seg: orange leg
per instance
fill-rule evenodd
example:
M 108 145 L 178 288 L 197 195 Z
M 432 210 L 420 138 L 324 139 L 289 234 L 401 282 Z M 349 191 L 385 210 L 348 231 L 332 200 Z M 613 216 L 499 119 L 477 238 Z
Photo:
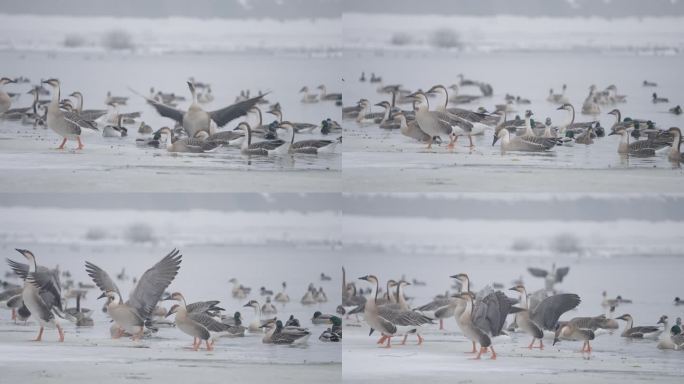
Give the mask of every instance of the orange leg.
M 205 341 L 206 345 L 207 351 L 213 351 L 213 348 L 209 341 L 210 340 L 207 340 Z
M 430 150 L 432 146 L 433 140 L 433 138 L 431 137 L 428 143 L 427 149 Z
M 117 339 L 123 336 L 124 334 L 124 330 L 120 328 L 119 328 L 116 335 L 111 338 L 116 339 Z
M 43 325 L 42 327 L 41 325 L 38 336 L 37 337 L 34 341 L 42 341 L 42 337 L 44 329 Z
M 58 324 L 56 325 L 59 335 L 59 342 L 64 342 L 64 331 L 62 327 Z
M 61 143 L 61 145 L 56 149 L 64 149 L 65 143 L 66 145 L 67 140 L 65 137 Z
M 197 339 L 198 340 L 195 336 L 193 339 L 193 341 L 192 348 L 194 349 L 197 343 Z
M 401 345 L 405 345 L 408 335 L 409 334 L 405 334 L 402 342 Z
M 543 341 L 542 339 L 538 340 L 540 341 L 539 349 L 542 350 L 544 349 Z
M 472 136 L 470 135 L 468 135 L 470 143 L 470 146 L 471 148 L 474 147 L 473 141 L 472 140 Z
M 492 353 L 491 360 L 496 360 L 497 356 L 493 346 L 490 346 Z
M 448 145 L 448 149 L 452 150 L 454 148 L 457 137 L 458 136 L 454 136 L 450 138 L 450 141 Z
M 418 340 L 419 340 L 417 345 L 421 345 L 422 344 L 424 339 L 422 338 L 420 334 L 417 334 Z
M 443 319 L 440 319 L 440 325 L 439 329 L 442 330 L 444 330 L 443 323 Z
M 592 349 L 589 341 L 587 341 L 587 352 L 591 353 L 592 351 Z
M 385 337 L 387 338 L 387 344 L 385 348 L 391 348 L 391 337 L 389 336 Z
M 80 136 L 77 137 L 78 145 L 77 149 L 80 150 L 84 148 L 84 146 L 81 141 Z
M 388 336 L 382 335 L 382 337 L 378 340 L 377 344 L 384 344 L 385 340 Z
M 16 313 L 16 309 L 13 308 L 11 312 L 11 319 L 15 321 L 16 321 L 17 318 Z
M 481 347 L 476 357 L 472 358 L 474 360 L 480 360 L 481 356 L 481 355 L 484 351 L 484 349 L 485 348 Z
M 528 349 L 532 349 L 535 341 L 536 341 L 536 338 L 533 338 L 532 342 L 529 344 Z

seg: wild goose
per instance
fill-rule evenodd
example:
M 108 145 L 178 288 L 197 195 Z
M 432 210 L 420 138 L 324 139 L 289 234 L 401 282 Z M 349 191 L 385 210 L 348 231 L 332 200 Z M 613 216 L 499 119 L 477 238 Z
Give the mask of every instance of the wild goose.
M 309 90 L 307 86 L 305 86 L 300 89 L 299 93 L 303 94 L 301 101 L 303 103 L 316 103 L 320 100 L 318 100 L 318 95 L 314 94 L 309 94 Z
M 478 354 L 474 359 L 480 359 L 482 354 L 487 350 L 487 348 L 491 349 L 492 354 L 491 359 L 493 360 L 497 358 L 496 353 L 492 344 L 491 339 L 483 330 L 478 327 L 474 321 L 473 314 L 474 303 L 472 294 L 468 292 L 463 292 L 455 296 L 465 301 L 465 307 L 463 312 L 459 317 L 459 325 L 464 335 L 474 343 L 480 344 L 480 348 Z
M 251 292 L 251 288 L 243 286 L 239 282 L 236 278 L 231 278 L 228 282 L 233 284 L 232 291 L 231 291 L 233 298 L 237 298 L 240 299 L 244 298 Z
M 511 139 L 509 129 L 500 129 L 498 133 L 494 135 L 492 146 L 501 138 L 501 152 L 504 153 L 508 151 L 523 151 L 530 152 L 551 150 L 556 144 L 556 140 L 552 138 L 547 138 L 532 136 L 516 136 Z
M 23 287 L 12 287 L 14 288 L 7 289 L 0 293 L 0 308 L 6 309 L 11 311 L 11 319 L 16 321 L 16 309 L 22 305 L 23 305 L 22 296 Z
M 261 308 L 261 312 L 265 315 L 272 315 L 277 314 L 277 310 L 275 306 L 272 304 L 270 296 L 267 296 L 266 299 L 265 303 L 263 304 Z
M 287 286 L 286 282 L 282 282 L 282 291 L 277 293 L 274 298 L 274 301 L 281 303 L 286 303 L 290 301 L 289 294 L 288 296 L 286 292 L 286 287 Z
M 113 96 L 110 90 L 109 92 L 108 90 L 105 100 L 104 104 L 108 104 L 112 103 L 120 105 L 126 105 L 129 97 Z
M 107 114 L 108 110 L 93 110 L 95 109 L 87 110 L 83 110 L 84 100 L 83 94 L 79 91 L 75 91 L 68 96 L 76 99 L 77 103 L 75 107 L 75 111 L 80 114 L 83 118 L 94 121 L 103 116 Z
M 175 314 L 175 322 L 178 328 L 183 332 L 193 337 L 193 350 L 197 352 L 203 339 L 205 341 L 206 349 L 209 351 L 213 350 L 214 341 L 223 333 L 227 332 L 230 326 L 214 319 L 211 314 L 211 310 L 216 302 L 200 302 L 187 305 L 184 296 L 180 293 L 176 292 L 170 295 L 169 299 L 180 302 L 172 306 L 170 310 L 166 313 L 165 317 Z
M 680 350 L 684 349 L 684 336 L 681 332 L 679 333 L 672 332 L 669 326 L 668 316 L 664 315 L 659 319 L 658 324 L 664 324 L 664 331 L 657 345 L 657 349 L 667 349 Z M 677 318 L 677 327 L 680 327 L 681 323 L 681 318 Z
M 47 126 L 64 138 L 58 149 L 63 149 L 68 139 L 77 141 L 79 150 L 84 149 L 80 136 L 83 128 L 98 130 L 92 121 L 83 118 L 75 112 L 62 111 L 59 106 L 60 98 L 60 84 L 59 79 L 51 79 L 42 81 L 42 83 L 50 85 L 53 89 L 52 99 L 47 109 Z
M 648 157 L 655 156 L 656 150 L 660 149 L 660 144 L 653 140 L 648 139 L 644 140 L 637 140 L 633 142 L 629 143 L 629 134 L 625 128 L 621 127 L 608 134 L 611 135 L 620 135 L 621 139 L 618 145 L 617 153 L 623 155 L 628 155 L 640 157 Z
M 43 333 L 45 327 L 56 328 L 59 334 L 59 341 L 64 342 L 64 332 L 55 315 L 65 319 L 61 297 L 61 285 L 58 272 L 37 265 L 36 257 L 31 251 L 23 249 L 15 249 L 27 259 L 28 264 L 19 263 L 9 259 L 7 260 L 10 267 L 16 275 L 20 277 L 24 282 L 21 297 L 27 313 L 19 313 L 22 317 L 27 318 L 31 315 L 35 317 L 40 325 L 39 333 L 35 341 L 41 341 Z
M 525 332 L 533 336 L 532 341 L 527 348 L 532 349 L 535 341 L 539 338 L 539 348 L 543 350 L 543 344 L 544 330 L 555 330 L 559 318 L 566 312 L 576 307 L 581 301 L 578 295 L 574 294 L 559 294 L 548 297 L 543 300 L 535 307 L 530 310 L 526 291 L 523 285 L 519 285 L 509 289 L 520 293 L 521 307 L 526 310 L 516 314 L 516 323 Z
M 342 100 L 342 94 L 340 93 L 327 93 L 326 86 L 322 84 L 317 87 L 321 92 L 319 99 L 322 100 L 337 101 L 341 102 Z
M 564 104 L 568 103 L 568 99 L 565 95 L 566 90 L 568 85 L 564 84 L 563 83 L 562 89 L 562 93 L 558 94 L 554 94 L 553 88 L 549 90 L 549 94 L 547 98 L 547 101 L 558 104 Z
M 462 126 L 467 129 L 465 124 L 461 121 L 451 117 L 447 114 L 429 110 L 429 102 L 426 94 L 420 91 L 408 95 L 417 101 L 417 109 L 415 113 L 417 123 L 419 128 L 428 135 L 430 136 L 428 143 L 427 149 L 431 149 L 431 147 L 435 137 L 448 136 L 450 139 L 448 146 L 449 150 L 454 148 L 455 137 L 454 128 L 456 126 L 460 128 Z
M 459 119 L 463 120 L 464 124 L 459 127 L 461 131 L 460 135 L 468 135 L 472 147 L 472 135 L 479 135 L 483 134 L 485 130 L 498 121 L 498 117 L 493 117 L 489 115 L 460 108 L 452 108 L 448 107 L 448 102 L 449 98 L 447 89 L 442 85 L 435 85 L 428 90 L 427 94 L 431 94 L 440 93 L 444 98 L 444 103 L 437 106 L 436 111 L 445 112 Z
M 76 307 L 70 308 L 66 308 L 65 312 L 76 319 L 76 327 L 90 327 L 94 325 L 93 319 L 91 318 L 93 311 L 89 309 L 81 308 L 81 299 L 84 295 L 83 291 L 79 291 L 76 295 Z
M 467 104 L 476 101 L 481 98 L 481 96 L 469 95 L 458 95 L 459 89 L 459 85 L 453 84 L 448 87 L 453 91 L 452 95 L 448 100 L 449 103 L 458 104 Z
M 544 279 L 545 283 L 545 289 L 549 291 L 553 291 L 555 284 L 562 282 L 565 277 L 569 272 L 569 267 L 556 268 L 556 264 L 554 262 L 550 271 L 541 268 L 529 267 L 528 270 L 532 276 Z
M 367 99 L 360 99 L 357 104 L 353 106 L 343 107 L 342 112 L 342 119 L 356 119 L 360 113 L 362 113 L 365 109 L 364 105 L 366 105 L 369 103 Z
M 128 301 L 124 303 L 118 287 L 104 270 L 90 262 L 86 262 L 86 271 L 103 293 L 98 299 L 104 297 L 108 298 L 107 312 L 119 329 L 119 333 L 112 338 L 119 338 L 126 332 L 132 335 L 134 340 L 142 338 L 145 328 L 145 323 L 150 317 L 165 291 L 177 274 L 182 260 L 182 256 L 179 251 L 174 249 L 142 275 L 129 297 Z
M 652 95 L 652 101 L 654 104 L 659 103 L 669 103 L 669 99 L 668 98 L 658 97 L 657 93 L 654 92 Z
M 223 127 L 229 122 L 237 118 L 245 115 L 249 109 L 253 107 L 264 96 L 262 95 L 210 112 L 207 112 L 202 109 L 197 102 L 195 87 L 190 81 L 187 84 L 192 95 L 192 103 L 185 112 L 165 105 L 146 97 L 147 102 L 153 106 L 161 116 L 169 118 L 181 124 L 189 137 L 195 137 L 198 131 L 204 131 L 211 135 L 216 133 L 216 127 Z
M 123 116 L 119 115 L 118 120 L 116 125 L 107 125 L 103 128 L 102 135 L 106 138 L 115 137 L 119 138 L 127 136 L 127 129 L 121 125 L 122 123 Z
M 11 108 L 12 100 L 10 96 L 2 89 L 4 85 L 14 83 L 16 83 L 16 81 L 12 79 L 6 77 L 2 77 L 0 80 L 0 115 L 4 114 L 7 111 Z
M 622 320 L 626 322 L 625 328 L 621 334 L 622 337 L 629 338 L 634 338 L 643 339 L 641 338 L 657 339 L 659 335 L 664 331 L 656 326 L 633 326 L 633 317 L 629 314 L 625 314 L 615 319 Z
M 412 120 L 408 123 L 406 117 L 403 113 L 398 113 L 394 115 L 394 119 L 399 121 L 400 125 L 400 131 L 403 135 L 422 142 L 429 142 L 431 138 L 428 134 L 424 132 L 420 129 L 416 120 Z
M 399 330 L 398 326 L 402 328 L 402 333 L 414 333 L 422 324 L 431 324 L 432 320 L 426 316 L 410 310 L 400 310 L 392 308 L 389 306 L 378 305 L 378 289 L 379 285 L 377 277 L 370 275 L 359 278 L 368 282 L 372 285 L 371 297 L 366 303 L 364 311 L 364 319 L 371 328 L 370 335 L 374 330 L 378 330 L 382 336 L 378 341 L 378 344 L 383 344 L 387 340 L 386 348 L 391 348 L 391 337 L 395 335 Z M 419 344 L 422 344 L 422 339 L 419 335 Z
M 585 122 L 575 122 L 575 118 L 576 116 L 574 107 L 570 103 L 565 103 L 556 109 L 558 110 L 564 110 L 569 112 L 568 121 L 559 127 L 559 134 L 564 135 L 566 131 L 572 131 L 576 133 L 592 128 L 596 125 L 597 121 Z
M 261 327 L 270 329 L 268 330 L 262 339 L 262 342 L 266 344 L 297 344 L 306 342 L 311 333 L 305 329 L 296 329 L 285 331 L 282 321 L 279 320 L 266 324 Z
M 375 106 L 379 106 L 384 108 L 384 112 L 370 112 L 366 113 L 369 109 L 369 102 L 365 101 L 360 105 L 363 109 L 358 113 L 356 118 L 356 122 L 360 124 L 380 124 L 385 121 L 389 118 L 390 112 L 389 103 L 383 102 L 375 104 Z
M 566 322 L 557 322 L 553 343 L 554 347 L 560 340 L 579 341 L 583 341 L 583 345 L 580 351 L 582 353 L 586 352 L 590 353 L 592 350 L 590 343 L 590 341 L 595 339 L 595 334 L 593 330 L 585 327 L 577 320 L 579 318 L 574 318 Z
M 236 129 L 242 129 L 246 138 L 242 141 L 241 148 L 241 152 L 243 155 L 254 156 L 273 156 L 282 155 L 288 153 L 290 145 L 290 142 L 279 140 L 268 140 L 252 143 L 252 134 L 250 125 L 245 122 L 241 122 Z
M 248 325 L 248 330 L 252 333 L 259 332 L 263 330 L 263 326 L 269 323 L 269 322 L 273 322 L 274 318 L 270 319 L 262 320 L 261 317 L 262 313 L 261 312 L 261 307 L 258 301 L 254 300 L 251 300 L 242 307 L 250 307 L 254 309 L 255 317 L 253 321 Z
M 295 136 L 295 132 L 294 125 L 291 123 L 286 121 L 279 124 L 279 128 L 286 129 L 290 135 L 289 145 L 288 149 L 290 153 L 309 154 L 330 153 L 334 152 L 335 149 L 340 140 L 303 140 L 295 142 L 294 140 Z
M 195 137 L 187 137 L 175 140 L 173 131 L 167 127 L 162 127 L 155 135 L 161 145 L 165 145 L 168 152 L 181 153 L 202 153 L 214 150 L 220 145 L 218 141 L 208 141 L 209 135 L 204 131 L 198 131 Z
M 669 160 L 675 163 L 679 163 L 684 162 L 684 154 L 681 153 L 681 147 L 682 139 L 681 130 L 676 127 L 670 127 L 667 132 L 673 136 L 673 141 L 671 145 L 671 148 L 668 155 Z
M 296 133 L 311 132 L 318 128 L 317 124 L 306 123 L 292 122 L 290 121 L 294 128 Z M 267 113 L 274 115 L 276 119 L 279 124 L 283 122 L 283 115 L 282 110 L 279 103 L 277 103 L 271 107 Z

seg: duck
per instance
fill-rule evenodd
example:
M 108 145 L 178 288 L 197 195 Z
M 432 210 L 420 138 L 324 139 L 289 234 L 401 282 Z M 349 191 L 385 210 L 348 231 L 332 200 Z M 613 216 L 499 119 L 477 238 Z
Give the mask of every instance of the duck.
M 328 328 L 319 336 L 319 340 L 323 342 L 340 342 L 342 339 L 342 320 L 338 317 L 334 316 L 331 320 L 332 324 L 332 327 Z
M 645 338 L 652 339 L 657 339 L 664 330 L 656 326 L 633 326 L 633 317 L 629 314 L 623 314 L 622 316 L 615 318 L 618 320 L 622 320 L 626 322 L 626 324 L 621 336 L 627 338 L 636 338 L 641 339 Z
M 645 87 L 657 87 L 657 83 L 656 82 L 652 82 L 647 80 L 644 80 L 642 84 Z
M 229 326 L 226 333 L 220 336 L 225 337 L 244 337 L 247 327 L 242 325 L 242 316 L 240 312 L 236 311 L 232 317 L 221 316 L 221 322 Z
M 147 124 L 143 121 L 142 123 L 141 121 L 139 128 L 138 127 L 138 132 L 139 134 L 148 135 L 153 133 L 153 130 L 151 126 Z
M 285 331 L 283 324 L 281 320 L 278 320 L 264 325 L 261 327 L 269 329 L 261 340 L 265 344 L 298 344 L 305 343 L 311 334 L 307 329 L 292 329 Z
M 657 347 L 659 349 L 667 349 L 680 350 L 684 349 L 684 335 L 671 332 L 667 315 L 662 315 L 657 324 L 663 324 L 664 330 L 661 337 L 658 342 Z
M 669 99 L 667 98 L 662 97 L 658 97 L 657 93 L 654 92 L 652 95 L 652 101 L 654 104 L 659 103 L 669 103 Z
M 336 316 L 329 314 L 324 314 L 320 311 L 315 311 L 311 320 L 313 324 L 331 324 L 332 320 L 331 319 Z
M 86 271 L 96 285 L 103 293 L 98 299 L 107 297 L 107 312 L 118 328 L 117 334 L 112 338 L 119 338 L 125 333 L 133 335 L 133 340 L 140 340 L 143 336 L 145 328 L 145 323 L 151 316 L 153 310 L 161 299 L 164 292 L 172 282 L 179 271 L 182 258 L 180 251 L 174 249 L 144 273 L 129 296 L 129 300 L 125 304 L 119 289 L 105 270 L 86 260 Z
M 233 284 L 233 287 L 231 292 L 233 297 L 234 298 L 241 299 L 246 298 L 249 293 L 250 293 L 251 289 L 240 284 L 236 278 L 231 278 L 228 282 Z
M 317 303 L 314 293 L 316 292 L 312 285 L 310 285 L 306 292 L 301 299 L 300 302 L 303 305 L 313 305 Z
M 103 137 L 108 138 L 114 138 L 112 137 L 121 138 L 127 136 L 127 129 L 121 125 L 122 123 L 123 116 L 119 114 L 118 120 L 116 125 L 107 125 L 103 128 L 102 133 Z
M 676 115 L 681 115 L 682 113 L 682 107 L 679 105 L 676 106 L 669 109 L 669 112 Z

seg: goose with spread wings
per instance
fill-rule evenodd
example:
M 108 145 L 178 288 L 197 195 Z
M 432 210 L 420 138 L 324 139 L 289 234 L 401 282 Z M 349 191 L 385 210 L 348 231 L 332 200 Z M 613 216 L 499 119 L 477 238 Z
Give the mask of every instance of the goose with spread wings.
M 223 127 L 229 122 L 244 115 L 262 99 L 267 94 L 263 94 L 234 104 L 221 109 L 209 112 L 203 110 L 197 100 L 195 85 L 191 82 L 187 82 L 188 86 L 192 95 L 192 103 L 185 112 L 166 105 L 146 97 L 147 102 L 154 107 L 161 116 L 169 118 L 181 124 L 189 137 L 194 137 L 200 131 L 205 131 L 211 135 L 216 133 L 216 127 Z
M 43 333 L 45 327 L 53 328 L 57 328 L 60 342 L 64 342 L 64 332 L 55 315 L 64 318 L 63 307 L 61 296 L 61 286 L 58 273 L 45 267 L 37 265 L 36 259 L 34 255 L 31 251 L 23 249 L 15 249 L 28 260 L 29 264 L 20 263 L 9 259 L 7 261 L 10 267 L 17 276 L 24 280 L 24 286 L 22 292 L 22 299 L 25 306 L 38 321 L 40 325 L 40 331 L 35 341 L 41 341 Z
M 106 271 L 90 262 L 86 262 L 86 271 L 103 293 L 99 298 L 107 297 L 109 301 L 107 307 L 107 312 L 119 328 L 119 333 L 113 337 L 119 339 L 125 332 L 134 335 L 133 339 L 139 339 L 143 336 L 145 321 L 151 317 L 153 311 L 161 299 L 164 292 L 176 276 L 180 268 L 182 256 L 178 250 L 174 249 L 161 260 L 143 274 L 133 291 L 130 295 L 128 301 L 124 302 L 119 289 Z

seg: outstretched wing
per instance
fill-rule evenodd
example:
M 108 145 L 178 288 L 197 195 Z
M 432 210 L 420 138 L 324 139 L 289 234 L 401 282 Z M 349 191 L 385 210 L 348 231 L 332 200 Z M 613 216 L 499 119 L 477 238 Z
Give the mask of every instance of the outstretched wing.
M 531 319 L 542 328 L 546 330 L 553 330 L 561 315 L 577 306 L 581 301 L 579 296 L 575 294 L 557 294 L 545 299 L 536 307 L 531 315 Z
M 28 277 L 29 271 L 29 265 L 23 263 L 17 262 L 11 259 L 7 258 L 7 262 L 13 272 L 23 280 L 24 280 Z
M 61 288 L 58 276 L 56 271 L 51 271 L 40 267 L 37 272 L 29 273 L 27 281 L 30 282 L 40 289 L 40 293 L 47 305 L 51 307 L 54 306 L 62 310 L 61 293 Z
M 264 97 L 267 93 L 247 100 L 245 100 L 221 109 L 209 113 L 213 121 L 220 127 L 225 125 L 232 120 L 237 118 L 243 116 Z
M 146 97 L 147 102 L 154 107 L 161 116 L 169 118 L 181 124 L 183 123 L 183 118 L 184 112 L 155 101 Z
M 109 291 L 113 291 L 120 295 L 120 292 L 117 286 L 108 274 L 104 270 L 90 262 L 86 261 L 86 271 L 93 281 L 98 287 L 103 292 Z
M 174 249 L 160 261 L 144 273 L 126 303 L 136 309 L 142 318 L 147 318 L 156 306 L 164 292 L 175 277 L 179 270 L 182 257 L 178 250 Z
M 230 326 L 213 319 L 213 318 L 205 313 L 196 312 L 192 312 L 187 315 L 194 321 L 202 325 L 208 330 L 212 332 L 222 332 L 228 330 Z
M 543 278 L 547 276 L 548 272 L 545 270 L 538 268 L 531 267 L 527 270 L 534 276 Z
M 556 271 L 555 281 L 559 283 L 562 282 L 564 277 L 568 274 L 569 270 L 569 267 L 562 267 L 564 268 L 558 268 Z

